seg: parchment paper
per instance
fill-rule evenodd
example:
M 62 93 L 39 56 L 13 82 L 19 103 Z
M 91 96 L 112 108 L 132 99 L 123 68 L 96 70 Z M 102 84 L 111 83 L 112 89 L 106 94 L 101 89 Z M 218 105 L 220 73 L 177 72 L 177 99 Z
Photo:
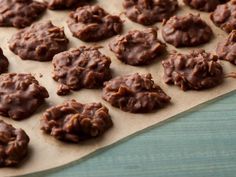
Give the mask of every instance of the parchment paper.
M 24 61 L 8 50 L 8 40 L 17 30 L 13 28 L 0 28 L 0 45 L 3 49 L 5 54 L 10 61 L 10 65 L 9 72 L 29 72 L 35 75 L 41 84 L 46 87 L 50 94 L 50 98 L 47 101 L 46 105 L 42 106 L 33 116 L 25 120 L 17 122 L 0 116 L 0 118 L 7 122 L 12 124 L 16 127 L 24 129 L 30 137 L 30 143 L 29 145 L 30 151 L 27 158 L 22 165 L 17 168 L 0 168 L 0 177 L 22 175 L 49 169 L 67 164 L 83 157 L 97 150 L 112 144 L 130 135 L 163 121 L 198 105 L 225 94 L 230 92 L 236 90 L 236 79 L 226 79 L 223 84 L 213 89 L 202 91 L 190 91 L 184 92 L 175 86 L 168 86 L 162 82 L 163 71 L 160 60 L 148 66 L 140 67 L 135 67 L 123 64 L 115 58 L 114 54 L 110 52 L 107 45 L 110 40 L 94 44 L 105 46 L 101 51 L 112 58 L 112 66 L 113 76 L 122 75 L 135 72 L 144 73 L 151 73 L 156 83 L 160 85 L 168 95 L 172 97 L 171 105 L 154 113 L 148 114 L 136 114 L 126 113 L 116 108 L 111 107 L 110 105 L 101 99 L 101 90 L 92 90 L 84 89 L 66 97 L 60 97 L 56 95 L 56 90 L 58 83 L 52 80 L 51 75 L 52 69 L 51 62 L 44 62 Z M 78 144 L 69 144 L 58 141 L 48 135 L 43 134 L 39 128 L 39 120 L 44 110 L 50 106 L 63 103 L 61 102 L 73 98 L 83 103 L 94 102 L 101 102 L 108 107 L 114 123 L 114 127 L 109 130 L 104 136 Z M 68 12 L 64 11 L 48 11 L 40 20 L 40 22 L 50 18 L 56 26 L 65 26 L 65 31 L 70 41 L 70 47 L 77 47 L 83 44 L 79 39 L 72 37 L 67 27 L 66 22 Z M 228 35 L 213 25 L 209 18 L 209 13 L 201 13 L 201 17 L 207 21 L 214 31 L 215 38 L 207 44 L 201 47 L 206 49 L 207 51 L 214 52 L 218 41 L 220 41 Z M 109 12 L 115 14 L 119 14 L 123 11 L 121 0 L 98 0 L 97 2 Z M 141 29 L 145 27 L 131 22 L 123 14 L 121 18 L 125 20 L 124 27 L 124 33 L 131 29 Z M 236 71 L 236 67 L 226 62 L 222 62 L 226 73 Z M 184 14 L 189 13 L 190 9 L 181 3 L 181 7 L 177 14 Z M 168 45 L 168 51 L 174 49 L 172 46 Z M 190 50 L 186 48 L 180 50 L 183 52 Z M 200 12 L 191 10 L 192 14 Z M 39 78 L 40 74 L 42 74 L 43 78 Z M 85 45 L 94 45 L 90 43 Z M 159 22 L 158 26 L 162 26 Z

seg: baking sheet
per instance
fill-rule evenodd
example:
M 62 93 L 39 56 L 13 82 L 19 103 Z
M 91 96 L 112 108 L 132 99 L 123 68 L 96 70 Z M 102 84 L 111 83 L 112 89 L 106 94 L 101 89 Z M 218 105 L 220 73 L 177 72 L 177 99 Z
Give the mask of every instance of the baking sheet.
M 32 73 L 39 81 L 42 85 L 46 87 L 50 94 L 50 97 L 45 105 L 40 108 L 31 118 L 17 122 L 0 116 L 0 118 L 7 122 L 12 124 L 16 127 L 24 129 L 30 137 L 29 153 L 23 164 L 17 168 L 2 168 L 0 171 L 0 177 L 9 176 L 15 176 L 37 172 L 61 166 L 82 158 L 102 148 L 110 145 L 128 136 L 154 125 L 203 103 L 228 93 L 236 90 L 236 79 L 229 78 L 225 80 L 223 84 L 213 89 L 202 91 L 190 91 L 184 92 L 177 87 L 164 84 L 162 80 L 163 71 L 160 60 L 147 66 L 137 67 L 126 65 L 117 60 L 112 52 L 109 51 L 108 46 L 110 39 L 99 43 L 87 44 L 85 45 L 101 45 L 105 47 L 101 51 L 105 54 L 111 57 L 112 61 L 111 68 L 114 76 L 123 75 L 136 72 L 143 73 L 151 73 L 156 83 L 161 86 L 166 93 L 172 97 L 171 104 L 165 108 L 154 113 L 144 114 L 135 114 L 127 113 L 112 107 L 107 103 L 101 99 L 101 90 L 92 90 L 84 89 L 65 97 L 60 97 L 56 95 L 56 89 L 58 85 L 51 77 L 52 67 L 51 62 L 44 62 L 24 61 L 9 51 L 7 42 L 10 38 L 17 30 L 13 28 L 0 28 L 0 45 L 3 49 L 10 62 L 9 72 L 28 73 Z M 104 136 L 78 144 L 69 144 L 58 141 L 48 135 L 43 134 L 39 128 L 39 121 L 44 110 L 50 106 L 62 103 L 72 97 L 82 103 L 97 102 L 101 102 L 108 107 L 115 126 L 109 130 Z M 68 11 L 49 11 L 39 20 L 42 21 L 49 19 L 56 25 L 65 27 L 65 32 L 70 41 L 70 47 L 77 47 L 86 44 L 72 36 L 67 27 L 66 22 Z M 213 30 L 215 35 L 211 42 L 200 47 L 214 53 L 218 41 L 220 41 L 228 35 L 213 25 L 209 18 L 209 13 L 201 13 L 201 17 L 206 20 Z M 96 2 L 109 12 L 113 14 L 119 14 L 123 11 L 121 0 L 99 0 Z M 124 15 L 120 16 L 125 20 L 123 34 L 132 29 L 141 29 L 145 28 L 126 19 Z M 222 62 L 225 73 L 236 72 L 236 67 L 226 62 Z M 190 10 L 188 7 L 184 6 L 181 0 L 181 7 L 177 14 L 187 14 Z M 185 48 L 178 51 L 187 52 L 190 48 Z M 171 51 L 175 48 L 169 45 L 167 50 Z M 199 11 L 191 10 L 195 15 Z M 160 23 L 154 26 L 161 26 Z M 40 77 L 41 73 L 43 77 Z

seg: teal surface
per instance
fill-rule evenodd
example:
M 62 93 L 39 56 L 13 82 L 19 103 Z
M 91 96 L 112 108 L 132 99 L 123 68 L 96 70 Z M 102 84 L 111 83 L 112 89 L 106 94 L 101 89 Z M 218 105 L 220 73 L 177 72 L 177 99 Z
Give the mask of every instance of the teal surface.
M 89 157 L 65 167 L 58 168 L 58 169 L 36 174 L 24 176 L 25 177 L 236 177 L 236 94 L 232 94 L 223 99 L 218 100 L 213 103 L 202 106 L 196 110 L 183 114 L 174 119 L 166 122 L 129 139 L 117 145 L 102 152 L 96 153 Z

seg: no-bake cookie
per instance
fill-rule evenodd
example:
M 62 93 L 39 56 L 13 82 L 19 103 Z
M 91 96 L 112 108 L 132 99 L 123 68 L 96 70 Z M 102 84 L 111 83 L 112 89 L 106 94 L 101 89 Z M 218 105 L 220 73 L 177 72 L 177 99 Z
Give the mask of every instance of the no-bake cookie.
M 214 12 L 210 15 L 211 20 L 213 21 L 215 25 L 219 27 L 225 31 L 229 33 L 233 30 L 236 30 L 236 0 L 232 0 L 225 4 L 219 5 L 218 5 Z
M 190 14 L 183 16 L 174 16 L 164 23 L 164 25 L 162 29 L 162 34 L 165 41 L 175 46 L 176 47 L 188 47 L 195 46 L 206 43 L 212 38 L 213 34 L 212 30 L 211 29 L 207 24 L 206 22 L 201 19 L 199 15 L 195 15 Z
M 183 90 L 198 90 L 210 88 L 215 86 L 221 83 L 223 78 L 223 69 L 218 61 L 218 57 L 199 49 L 191 52 L 192 53 L 187 54 L 175 53 L 177 52 L 172 53 L 167 60 L 163 61 L 162 64 L 164 68 L 164 79 L 165 83 L 172 85 L 173 84 L 179 86 Z
M 227 38 L 223 41 L 219 42 L 217 47 L 216 52 L 220 59 L 228 61 L 235 65 L 236 65 L 236 30 L 235 30 L 231 32 Z
M 184 3 L 194 9 L 197 9 L 201 11 L 211 12 L 211 11 L 215 10 L 215 8 L 222 2 L 219 0 L 183 0 Z
M 46 110 L 41 121 L 41 129 L 46 133 L 51 135 L 60 140 L 65 141 L 77 143 L 80 141 L 100 136 L 113 125 L 112 121 L 110 117 L 108 109 L 100 103 L 82 104 L 74 100 L 70 100 L 61 105 L 55 106 Z
M 5 57 L 1 48 L 0 49 L 0 74 L 8 71 L 9 62 L 7 58 Z
M 103 40 L 111 37 L 115 35 L 120 33 L 122 30 L 123 23 L 119 16 L 113 15 L 111 15 L 104 10 L 104 9 L 97 5 L 90 5 L 92 6 L 87 5 L 89 6 L 78 7 L 75 11 L 70 13 L 68 21 L 67 21 L 69 28 L 73 35 L 83 41 L 89 42 L 93 42 Z
M 97 47 L 87 47 L 83 46 L 81 47 L 60 53 L 55 56 L 52 61 L 54 69 L 53 74 L 53 79 L 64 85 L 68 87 L 72 90 L 78 90 L 82 88 L 97 88 L 102 86 L 104 81 L 108 80 L 111 76 L 110 67 L 111 62 L 110 58 L 104 55 L 99 51 Z M 61 87 L 62 91 L 62 96 L 65 92 L 65 87 Z M 66 93 L 68 90 L 66 88 Z M 59 93 L 60 96 L 60 90 Z
M 53 56 L 56 54 L 66 50 L 69 42 L 64 33 L 64 29 L 62 28 L 57 27 L 52 24 L 50 20 L 45 22 L 39 23 L 34 24 L 29 27 L 26 28 L 19 31 L 15 34 L 12 37 L 9 42 L 9 47 L 11 51 L 12 51 L 22 59 L 25 60 L 46 61 L 52 60 Z
M 13 166 L 15 166 L 21 163 L 21 162 L 27 154 L 28 148 L 29 138 L 25 131 L 21 129 L 17 129 L 12 126 L 13 125 L 8 124 L 1 120 L 0 121 L 0 167 Z
M 103 93 L 102 95 L 103 99 L 110 103 L 112 106 L 117 107 L 124 111 L 128 112 L 137 113 L 144 113 L 151 112 L 164 106 L 170 102 L 170 97 L 166 94 L 163 91 L 159 86 L 155 84 L 152 78 L 151 74 L 143 75 L 137 73 L 123 76 L 119 76 L 109 81 L 104 84 Z
M 23 28 L 30 25 L 41 16 L 44 11 L 45 11 L 47 7 L 46 3 L 36 2 L 38 1 L 26 0 L 0 0 L 0 26 L 12 26 L 18 28 Z
M 176 0 L 124 0 L 123 4 L 124 10 L 125 8 L 125 13 L 128 18 L 133 21 L 139 23 L 143 25 L 151 25 L 157 22 L 161 22 L 162 20 L 170 18 L 176 11 L 178 8 L 178 1 Z
M 87 4 L 90 0 L 49 0 L 48 7 L 49 9 L 54 10 L 60 10 L 69 9 L 73 9 L 79 6 Z
M 158 59 L 163 52 L 165 51 L 166 45 L 161 42 L 158 38 L 157 34 L 157 30 L 151 28 L 141 31 L 136 30 L 130 31 L 129 30 L 128 34 L 119 36 L 114 39 L 109 45 L 110 49 L 114 52 L 117 58 L 123 62 L 128 64 L 131 65 L 143 65 L 148 64 L 154 60 Z
M 40 86 L 38 81 L 30 74 L 26 74 L 6 73 L 8 74 L 4 74 L 0 75 L 0 115 L 12 118 L 13 119 L 17 120 L 29 117 L 30 116 L 36 111 L 38 107 L 44 103 L 45 98 L 48 98 L 49 96 L 47 91 L 44 87 Z

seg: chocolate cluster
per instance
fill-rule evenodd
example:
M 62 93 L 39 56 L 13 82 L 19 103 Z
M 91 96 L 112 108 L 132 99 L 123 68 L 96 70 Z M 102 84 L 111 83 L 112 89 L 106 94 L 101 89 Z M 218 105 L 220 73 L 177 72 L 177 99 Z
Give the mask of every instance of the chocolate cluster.
M 178 53 L 176 52 L 171 54 L 168 59 L 162 62 L 164 69 L 164 81 L 168 84 L 172 85 L 173 84 L 179 86 L 183 90 L 198 90 L 210 88 L 215 86 L 221 83 L 223 78 L 223 69 L 218 61 L 218 57 L 209 53 L 208 53 L 203 50 L 196 50 L 186 54 Z
M 119 76 L 105 83 L 102 96 L 104 100 L 108 101 L 111 105 L 119 108 L 124 111 L 135 113 L 144 113 L 151 112 L 164 106 L 170 102 L 170 98 L 159 86 L 155 84 L 152 78 L 151 74 L 143 75 L 136 73 L 132 74 L 123 76 Z
M 30 25 L 41 16 L 44 11 L 45 13 L 45 11 L 47 7 L 46 3 L 42 3 L 37 1 L 29 0 L 1 0 L 0 3 L 0 26 L 12 26 L 18 28 L 23 28 Z
M 151 63 L 153 60 L 157 60 L 164 51 L 165 51 L 166 45 L 161 42 L 158 38 L 157 34 L 157 30 L 151 28 L 142 31 L 136 30 L 130 31 L 126 34 L 121 36 L 119 36 L 112 41 L 109 45 L 110 49 L 114 52 L 117 58 L 123 62 L 128 64 L 131 65 L 143 65 Z
M 39 82 L 30 74 L 26 74 L 6 73 L 8 74 L 4 74 L 0 75 L 0 115 L 2 115 L 17 120 L 29 117 L 30 116 L 37 110 L 39 106 L 43 104 L 45 99 L 49 97 L 47 90 L 39 84 Z
M 12 126 L 13 125 L 8 124 L 1 120 L 0 121 L 0 167 L 16 166 L 17 165 L 22 161 L 27 154 L 28 148 L 29 138 L 25 131 L 21 129 L 17 129 Z
M 72 142 L 77 143 L 83 140 L 92 138 L 100 136 L 113 125 L 112 121 L 110 117 L 108 109 L 100 103 L 82 104 L 74 100 L 70 100 L 61 105 L 55 106 L 46 110 L 41 121 L 41 128 L 44 132 L 53 136 L 57 139 L 64 141 Z
M 74 11 L 69 14 L 69 18 L 67 22 L 70 30 L 74 36 L 78 38 L 83 41 L 89 42 L 93 42 L 103 40 L 111 37 L 115 35 L 120 33 L 122 30 L 123 23 L 119 16 L 113 15 L 111 15 L 104 10 L 104 9 L 97 5 L 86 5 L 88 6 L 79 7 Z
M 19 31 L 15 34 L 12 37 L 9 42 L 9 47 L 11 51 L 12 51 L 22 59 L 26 60 L 47 61 L 52 60 L 53 56 L 58 53 L 66 50 L 69 42 L 64 33 L 64 29 L 62 28 L 57 27 L 52 24 L 51 21 L 47 21 L 40 23 L 36 23 L 27 28 L 23 29 Z

